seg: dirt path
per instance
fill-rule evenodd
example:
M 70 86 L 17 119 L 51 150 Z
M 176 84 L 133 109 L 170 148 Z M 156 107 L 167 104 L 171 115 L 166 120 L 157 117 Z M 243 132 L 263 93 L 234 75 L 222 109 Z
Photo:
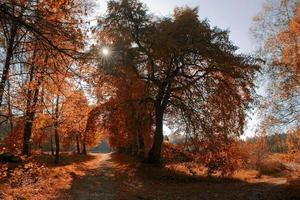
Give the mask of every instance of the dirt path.
M 272 184 L 262 183 L 250 183 L 239 180 L 218 178 L 194 177 L 174 173 L 163 169 L 159 169 L 138 163 L 127 157 L 111 154 L 96 154 L 102 158 L 98 160 L 97 167 L 81 177 L 75 175 L 71 188 L 63 193 L 58 199 L 91 200 L 183 200 L 218 200 L 269 200 L 277 199 L 292 200 L 299 200 L 299 198 L 290 192 L 287 188 Z M 293 196 L 286 196 L 291 194 Z
M 86 176 L 82 177 L 74 177 L 74 181 L 71 189 L 64 194 L 57 199 L 91 200 L 92 199 L 111 200 L 116 199 L 116 188 L 110 178 L 113 174 L 112 170 L 110 160 L 111 159 L 110 154 L 93 154 L 101 157 L 97 165 L 96 169 L 90 171 Z

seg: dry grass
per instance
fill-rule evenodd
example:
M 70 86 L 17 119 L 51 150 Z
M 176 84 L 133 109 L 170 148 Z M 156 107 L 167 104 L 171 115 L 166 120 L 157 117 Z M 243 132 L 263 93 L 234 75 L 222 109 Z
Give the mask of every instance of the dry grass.
M 290 161 L 285 154 L 271 154 L 266 157 L 261 163 L 258 169 L 240 169 L 235 172 L 231 177 L 237 180 L 240 180 L 248 184 L 258 184 L 262 183 L 269 184 L 271 189 L 270 190 L 274 190 L 274 194 L 272 194 L 270 194 L 270 199 L 288 199 L 287 195 L 289 194 L 290 196 L 300 198 L 300 161 L 300 154 L 297 154 L 293 162 Z M 202 176 L 202 177 L 206 175 L 207 169 L 203 166 L 187 162 L 188 163 L 176 163 L 168 164 L 165 166 L 167 169 L 188 175 L 197 176 Z M 217 178 L 221 178 L 220 173 L 216 173 L 213 177 Z M 273 195 L 276 194 L 281 196 L 280 198 Z
M 266 160 L 260 164 L 259 169 L 258 169 L 260 174 L 269 175 L 275 175 L 279 176 L 284 173 L 287 169 L 285 165 L 281 162 L 277 160 Z

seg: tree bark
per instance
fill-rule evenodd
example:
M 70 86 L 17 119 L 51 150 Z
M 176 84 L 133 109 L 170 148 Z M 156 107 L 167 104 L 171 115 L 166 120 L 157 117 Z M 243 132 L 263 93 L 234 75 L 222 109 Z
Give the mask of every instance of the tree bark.
M 55 117 L 55 123 L 54 127 L 55 131 L 55 143 L 56 147 L 55 158 L 54 162 L 57 163 L 55 164 L 59 163 L 60 155 L 59 156 L 60 152 L 60 142 L 59 138 L 58 125 L 59 112 L 58 114 L 59 107 L 58 109 L 59 105 L 59 96 L 58 94 L 56 100 Z
M 86 145 L 84 141 L 82 144 L 83 148 L 82 153 L 83 155 L 87 155 Z
M 24 128 L 24 132 L 23 155 L 25 155 L 30 156 L 31 152 L 31 141 L 30 141 L 32 133 L 33 119 L 34 121 L 36 111 L 35 109 L 38 99 L 39 89 L 39 85 L 36 87 L 38 87 L 35 91 L 33 101 L 32 108 L 29 108 L 29 110 L 27 114 L 26 115 L 26 120 Z
M 7 50 L 5 62 L 3 69 L 0 85 L 0 109 L 2 105 L 4 91 L 6 83 L 9 77 L 10 65 L 11 60 L 13 56 L 13 52 L 14 48 L 15 39 L 17 32 L 17 26 L 14 24 L 13 23 L 11 29 L 10 34 L 10 38 L 9 38 Z
M 149 163 L 158 164 L 161 162 L 161 149 L 163 141 L 163 120 L 164 110 L 162 107 L 158 106 L 157 106 L 155 110 L 155 122 L 156 126 L 155 131 L 153 144 L 151 149 L 149 152 L 148 157 L 148 161 Z
M 24 134 L 23 143 L 23 148 L 22 152 L 24 156 L 25 155 L 30 156 L 31 152 L 31 143 L 30 141 L 32 133 L 33 121 L 35 117 L 36 110 L 36 106 L 38 101 L 40 85 L 41 85 L 43 77 L 42 73 L 42 77 L 38 79 L 36 87 L 34 91 L 33 91 L 29 87 L 27 94 L 27 100 L 25 116 Z M 32 82 L 35 74 L 35 68 L 34 64 L 32 64 L 30 70 L 29 84 Z M 45 63 L 47 63 L 48 57 L 47 55 L 45 58 Z M 36 52 L 34 52 L 34 57 L 36 56 Z M 33 92 L 33 96 L 32 98 L 32 94 Z
M 138 154 L 137 152 L 138 159 L 143 160 L 145 159 L 145 148 L 144 150 L 145 146 L 144 143 L 144 139 L 143 135 L 139 133 L 138 136 Z
M 77 153 L 80 154 L 80 144 L 79 135 L 76 135 L 76 139 L 77 149 Z
M 12 109 L 11 102 L 10 87 L 10 82 L 9 80 L 7 81 L 8 85 L 7 83 L 8 89 L 8 96 L 7 94 L 8 98 L 7 98 L 8 114 L 9 116 L 7 117 L 9 117 L 10 131 L 14 130 L 13 129 L 13 118 Z
M 34 100 L 32 98 L 32 89 L 29 88 L 27 92 L 27 99 L 25 115 L 25 122 L 24 129 L 23 148 L 22 152 L 24 156 L 25 155 L 30 156 L 31 152 L 30 141 L 32 130 L 33 121 L 35 114 L 34 108 L 30 107 L 33 105 L 31 104 L 37 104 L 38 90 L 37 88 L 34 95 Z M 34 74 L 34 65 L 32 65 L 30 69 L 30 71 L 29 76 L 30 74 L 29 81 L 28 85 L 29 84 L 32 82 Z
M 51 155 L 54 156 L 54 151 L 53 142 L 53 138 L 51 134 L 50 141 Z
M 55 156 L 55 161 L 54 161 L 56 164 L 59 163 L 60 155 L 59 156 L 60 152 L 60 146 L 59 135 L 58 130 L 59 129 L 55 128 L 55 143 L 56 147 Z

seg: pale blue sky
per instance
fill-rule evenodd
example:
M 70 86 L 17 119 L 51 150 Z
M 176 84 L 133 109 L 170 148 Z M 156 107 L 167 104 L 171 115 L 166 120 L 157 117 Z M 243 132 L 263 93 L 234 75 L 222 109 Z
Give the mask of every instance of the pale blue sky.
M 219 27 L 225 29 L 229 28 L 231 32 L 230 34 L 230 38 L 236 45 L 240 47 L 239 52 L 248 53 L 253 53 L 256 46 L 249 33 L 249 29 L 251 26 L 252 21 L 252 17 L 256 15 L 262 8 L 263 2 L 266 0 L 142 0 L 147 6 L 151 12 L 159 16 L 166 15 L 170 15 L 175 7 L 180 7 L 185 6 L 194 7 L 199 6 L 199 15 L 201 19 L 207 18 L 211 23 L 211 25 Z M 96 0 L 100 6 L 100 13 L 104 13 L 106 9 L 106 0 Z

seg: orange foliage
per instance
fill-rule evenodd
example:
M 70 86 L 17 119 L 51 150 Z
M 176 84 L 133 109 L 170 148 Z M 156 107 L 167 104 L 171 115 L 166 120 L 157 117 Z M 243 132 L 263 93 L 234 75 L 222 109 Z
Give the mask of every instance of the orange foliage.
M 287 134 L 286 142 L 288 150 L 287 155 L 287 159 L 291 161 L 293 161 L 298 153 L 300 152 L 300 136 L 299 132 L 300 129 L 295 130 L 297 131 L 289 131 Z
M 21 118 L 20 118 L 16 120 L 16 124 L 13 128 L 10 133 L 7 134 L 5 138 L 1 141 L 0 146 L 0 151 L 6 152 L 6 151 L 15 153 L 19 154 L 21 150 L 23 143 L 23 136 L 24 124 L 25 120 Z
M 128 150 L 139 154 L 139 153 L 143 154 L 149 150 L 150 146 L 151 127 L 152 123 L 151 114 L 151 109 L 144 100 L 147 96 L 147 92 L 144 82 L 138 79 L 134 73 L 128 69 L 117 71 L 120 75 L 118 78 L 111 75 L 106 75 L 112 85 L 107 87 L 112 88 L 110 93 L 111 97 L 108 100 L 95 108 L 94 108 L 90 114 L 87 130 L 91 132 L 98 130 L 104 137 L 108 137 L 111 146 L 118 149 Z M 98 86 L 103 90 L 102 84 Z M 104 92 L 109 93 L 107 90 Z

